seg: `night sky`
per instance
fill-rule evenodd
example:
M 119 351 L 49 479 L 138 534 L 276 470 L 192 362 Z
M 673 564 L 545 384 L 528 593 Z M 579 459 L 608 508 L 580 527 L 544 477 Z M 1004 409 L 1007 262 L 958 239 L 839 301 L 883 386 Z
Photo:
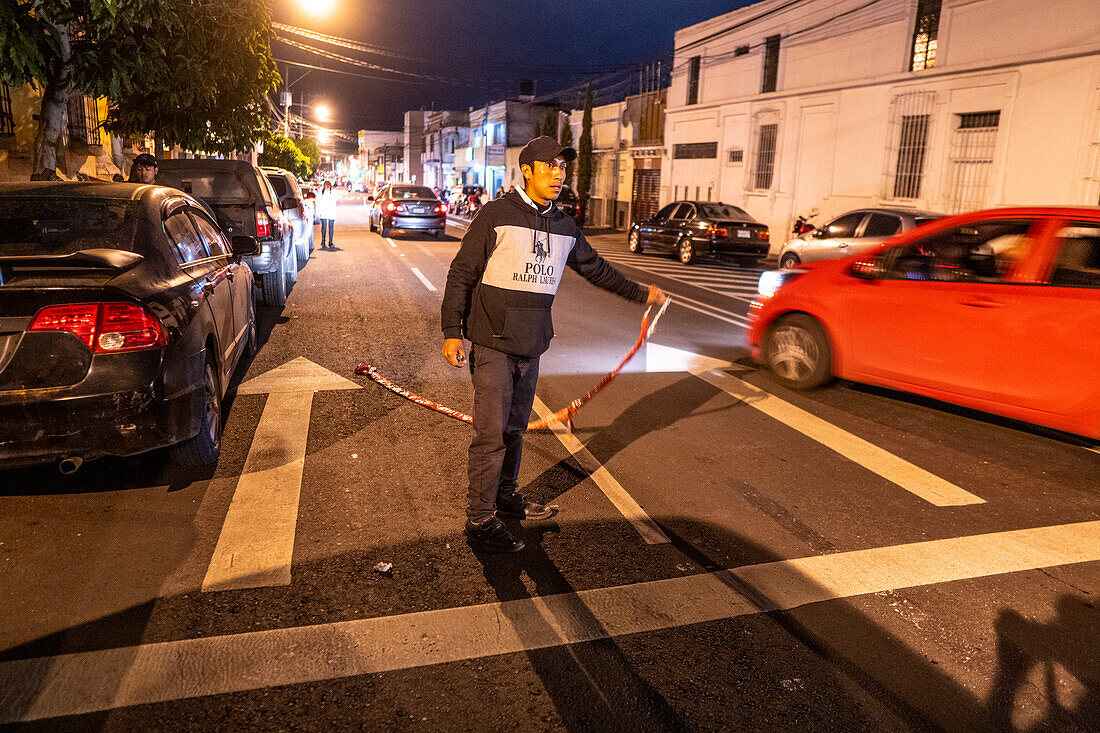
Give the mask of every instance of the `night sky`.
M 534 79 L 536 96 L 552 93 L 592 79 L 597 86 L 618 83 L 618 91 L 636 92 L 637 72 L 632 66 L 672 56 L 674 31 L 751 3 L 752 0 L 587 1 L 505 0 L 335 0 L 331 11 L 322 17 L 302 9 L 317 4 L 317 0 L 276 0 L 275 21 L 357 41 L 395 55 L 366 53 L 288 34 L 293 40 L 404 72 L 445 78 L 449 81 L 401 77 L 326 60 L 277 40 L 273 42 L 274 57 L 386 78 L 368 79 L 323 72 L 290 67 L 291 91 L 318 102 L 323 100 L 334 110 L 332 126 L 347 129 L 402 129 L 404 111 L 412 109 L 463 109 L 516 95 L 520 79 Z M 287 64 L 279 64 L 280 73 L 287 77 Z

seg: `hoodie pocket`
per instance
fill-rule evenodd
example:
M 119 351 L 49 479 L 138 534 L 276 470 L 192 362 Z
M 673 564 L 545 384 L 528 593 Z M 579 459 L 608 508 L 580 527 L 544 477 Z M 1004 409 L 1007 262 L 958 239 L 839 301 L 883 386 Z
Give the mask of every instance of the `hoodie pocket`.
M 539 356 L 547 349 L 554 334 L 549 310 L 541 308 L 507 308 L 503 327 L 500 334 L 493 334 L 499 341 L 501 350 L 518 356 L 529 357 Z

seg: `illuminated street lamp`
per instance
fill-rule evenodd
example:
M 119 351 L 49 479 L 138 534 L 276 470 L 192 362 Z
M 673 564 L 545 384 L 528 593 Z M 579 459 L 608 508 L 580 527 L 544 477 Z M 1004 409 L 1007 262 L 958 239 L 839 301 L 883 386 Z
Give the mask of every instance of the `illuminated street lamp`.
M 303 9 L 316 16 L 324 15 L 330 12 L 334 5 L 334 0 L 300 0 L 300 4 Z
M 330 119 L 330 108 L 324 103 L 314 106 L 314 113 L 318 120 L 322 122 L 328 122 Z

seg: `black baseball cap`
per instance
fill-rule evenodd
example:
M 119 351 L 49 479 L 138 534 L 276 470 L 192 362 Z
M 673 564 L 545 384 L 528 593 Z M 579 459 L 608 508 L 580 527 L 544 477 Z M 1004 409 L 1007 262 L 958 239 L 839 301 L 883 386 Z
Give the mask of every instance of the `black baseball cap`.
M 519 166 L 530 165 L 535 161 L 549 163 L 559 156 L 567 162 L 575 160 L 577 156 L 576 150 L 571 147 L 561 145 L 557 140 L 548 136 L 539 136 L 528 142 L 519 155 Z
M 152 155 L 147 153 L 143 153 L 136 156 L 133 161 L 133 164 L 141 166 L 154 167 L 159 167 L 156 158 Z

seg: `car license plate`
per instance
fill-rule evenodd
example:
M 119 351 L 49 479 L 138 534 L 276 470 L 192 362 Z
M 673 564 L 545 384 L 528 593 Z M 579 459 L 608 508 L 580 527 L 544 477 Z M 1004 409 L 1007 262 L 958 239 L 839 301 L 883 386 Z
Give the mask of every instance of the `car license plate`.
M 737 230 L 737 238 L 749 238 L 751 235 L 749 230 Z

